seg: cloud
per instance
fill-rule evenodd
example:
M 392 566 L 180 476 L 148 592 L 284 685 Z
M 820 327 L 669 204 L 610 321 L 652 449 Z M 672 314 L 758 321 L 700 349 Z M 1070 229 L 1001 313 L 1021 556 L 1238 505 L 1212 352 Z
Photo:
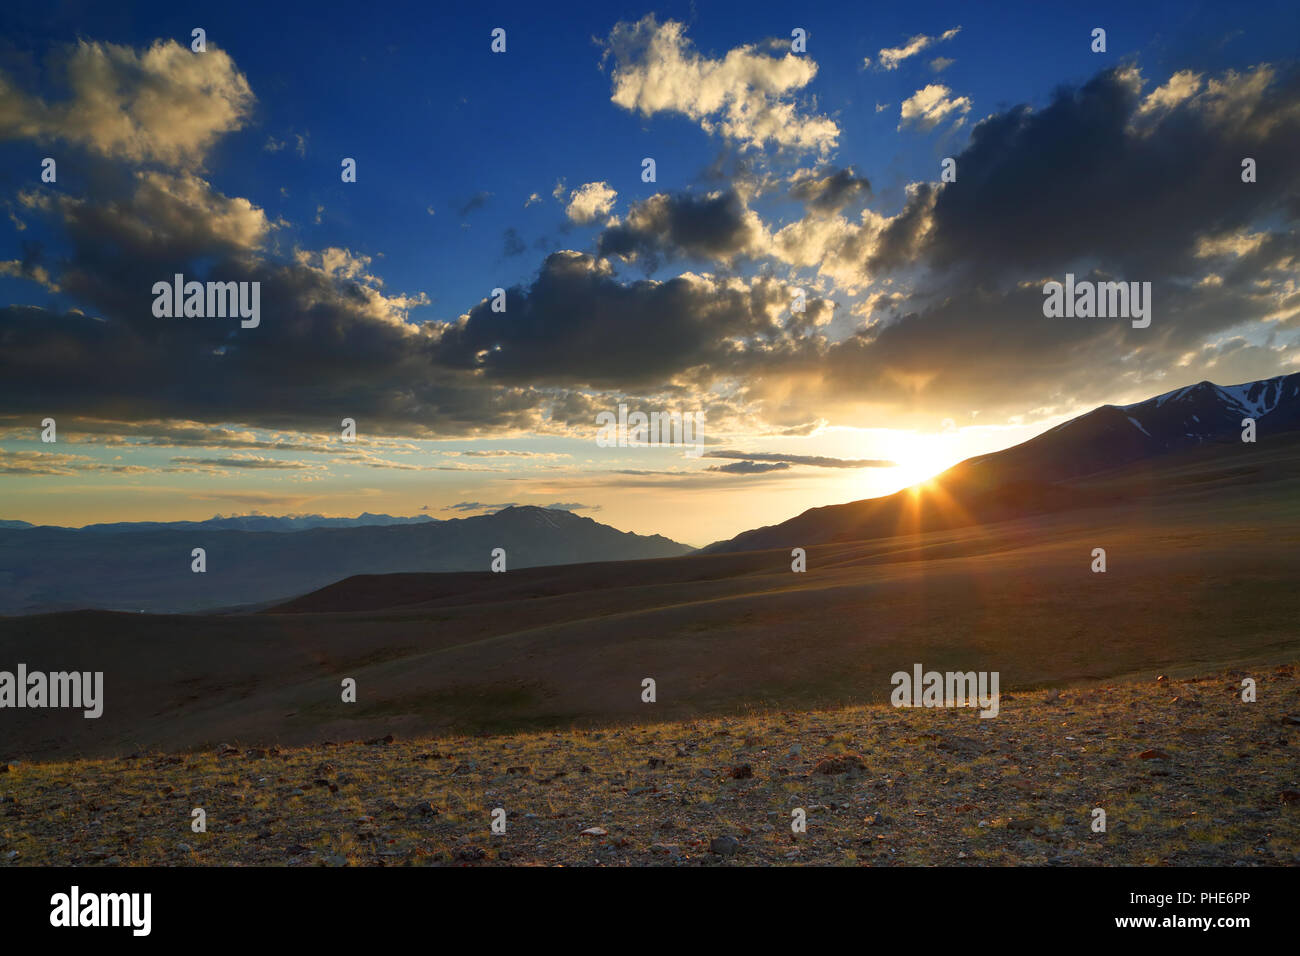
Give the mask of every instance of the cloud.
M 183 456 L 172 457 L 172 461 L 176 464 L 264 470 L 298 470 L 313 467 L 303 462 L 268 458 L 259 456 L 238 455 L 219 458 L 203 458 Z
M 598 505 L 589 505 L 578 503 L 555 503 L 544 506 L 547 510 L 557 510 L 573 512 L 582 511 L 599 511 L 603 508 Z
M 25 476 L 70 476 L 91 472 L 111 473 L 131 475 L 154 474 L 175 469 L 160 469 L 143 466 L 110 464 L 96 461 L 86 456 L 73 454 L 15 450 L 0 448 L 0 475 Z
M 790 463 L 783 461 L 769 463 L 752 461 L 738 461 L 719 466 L 711 466 L 705 471 L 732 474 L 740 474 L 745 475 L 766 473 L 790 469 Z
M 833 120 L 817 114 L 804 115 L 790 97 L 807 86 L 818 72 L 813 59 L 788 53 L 781 57 L 762 54 L 756 45 L 733 48 L 721 60 L 701 56 L 684 34 L 684 24 L 670 20 L 660 24 L 652 14 L 635 23 L 621 22 L 614 27 L 605 43 L 606 58 L 613 60 L 611 100 L 618 106 L 647 117 L 663 112 L 680 113 L 699 123 L 706 132 L 718 134 L 746 148 L 762 148 L 770 143 L 780 147 L 826 152 L 835 147 L 840 131 Z
M 510 457 L 532 459 L 542 459 L 549 460 L 572 457 L 566 453 L 552 453 L 502 449 L 484 449 L 461 452 L 448 452 L 444 454 L 455 455 L 462 455 L 468 457 Z
M 483 503 L 475 501 L 471 502 L 463 501 L 442 507 L 441 511 L 451 511 L 464 512 L 481 511 L 494 513 L 507 508 L 520 506 L 515 502 L 492 504 Z
M 472 196 L 463 204 L 458 208 L 457 213 L 459 217 L 463 218 L 474 212 L 483 208 L 494 193 L 488 191 L 479 191 Z
M 751 453 L 727 450 L 712 450 L 705 453 L 704 457 L 730 459 L 743 459 L 753 462 L 782 462 L 792 465 L 802 465 L 826 468 L 843 469 L 878 468 L 896 467 L 896 462 L 887 460 L 869 459 L 857 460 L 818 456 L 794 455 L 778 453 Z
M 515 228 L 511 227 L 506 229 L 503 235 L 503 254 L 507 257 L 512 257 L 521 255 L 527 251 L 527 245 L 519 234 Z
M 19 90 L 10 78 L 0 73 L 0 138 L 22 138 L 40 141 L 61 140 L 83 146 L 106 157 L 137 162 L 151 161 L 176 166 L 199 166 L 218 137 L 243 127 L 255 102 L 247 80 L 224 51 L 211 48 L 199 56 L 172 40 L 159 40 L 142 53 L 118 44 L 82 41 L 55 58 L 56 84 L 70 93 L 64 101 L 48 102 Z
M 472 370 L 487 381 L 629 390 L 643 385 L 660 387 L 678 376 L 716 366 L 734 375 L 751 363 L 798 347 L 798 340 L 832 308 L 826 301 L 809 296 L 806 313 L 790 315 L 791 290 L 785 283 L 769 278 L 723 278 L 687 273 L 664 282 L 645 280 L 626 284 L 616 280 L 609 262 L 570 250 L 550 254 L 532 285 L 507 289 L 507 312 L 493 313 L 486 299 L 441 332 L 433 348 L 435 360 L 451 367 Z
M 566 214 L 571 221 L 581 224 L 586 224 L 609 214 L 617 197 L 617 192 L 605 182 L 592 182 L 572 191 L 569 204 L 566 208 Z
M 864 177 L 858 176 L 850 166 L 822 176 L 811 173 L 796 175 L 791 184 L 790 195 L 804 203 L 809 209 L 819 212 L 835 211 L 856 199 L 869 197 L 871 193 L 871 183 Z
M 902 102 L 898 130 L 910 125 L 924 131 L 931 130 L 954 114 L 964 116 L 971 108 L 971 100 L 966 96 L 951 97 L 951 89 L 941 84 L 929 84 Z
M 628 261 L 649 255 L 651 268 L 657 265 L 656 255 L 683 256 L 728 262 L 741 255 L 759 253 L 764 249 L 766 237 L 762 223 L 757 214 L 748 209 L 734 189 L 700 197 L 689 194 L 657 194 L 633 206 L 626 220 L 605 230 L 598 239 L 598 250 L 601 256 L 617 256 Z
M 896 70 L 903 61 L 924 51 L 935 43 L 947 41 L 955 37 L 962 30 L 960 26 L 948 30 L 937 37 L 932 37 L 919 34 L 912 37 L 901 47 L 881 49 L 878 54 L 878 64 L 881 69 L 888 70 Z M 864 66 L 871 64 L 869 59 L 864 62 Z
M 941 72 L 951 66 L 956 61 L 952 59 L 944 57 L 936 57 L 930 61 L 929 66 L 935 72 Z

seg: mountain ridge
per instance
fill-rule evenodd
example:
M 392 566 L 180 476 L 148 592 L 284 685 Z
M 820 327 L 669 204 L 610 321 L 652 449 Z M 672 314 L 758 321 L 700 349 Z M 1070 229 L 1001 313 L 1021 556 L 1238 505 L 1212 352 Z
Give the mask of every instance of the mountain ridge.
M 1202 446 L 1241 444 L 1242 418 L 1255 418 L 1257 439 L 1300 429 L 1300 372 L 1229 386 L 1219 386 L 1206 380 L 1127 405 L 1103 404 L 1017 445 L 964 460 L 924 483 L 887 496 L 810 509 L 785 521 L 744 532 L 701 549 L 705 553 L 724 553 L 879 537 L 909 527 L 919 531 L 1026 515 L 1099 501 L 1097 493 L 1079 484 L 1085 479 L 1115 469 Z M 964 514 L 960 519 L 941 514 L 944 505 L 956 505 Z

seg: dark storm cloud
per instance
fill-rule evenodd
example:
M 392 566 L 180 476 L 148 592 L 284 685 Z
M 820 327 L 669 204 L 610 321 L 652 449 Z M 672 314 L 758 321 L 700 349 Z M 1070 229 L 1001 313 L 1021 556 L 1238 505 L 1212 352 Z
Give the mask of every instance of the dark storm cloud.
M 597 242 L 599 255 L 631 259 L 640 256 L 685 256 L 706 259 L 728 261 L 746 252 L 758 238 L 757 219 L 749 213 L 739 195 L 733 189 L 704 197 L 687 194 L 658 194 L 635 205 L 625 221 L 604 231 Z
M 1110 401 L 1118 389 L 1157 390 L 1166 376 L 1233 382 L 1275 374 L 1286 353 L 1279 344 L 1206 344 L 1239 323 L 1294 315 L 1300 298 L 1291 288 L 1300 242 L 1300 87 L 1295 69 L 1266 67 L 1209 78 L 1180 73 L 1163 85 L 1141 87 L 1133 68 L 1110 69 L 1077 88 L 1061 88 L 1041 111 L 1018 106 L 977 124 L 968 147 L 956 156 L 957 182 L 913 185 L 903 210 L 883 231 L 867 266 L 871 271 L 908 270 L 915 276 L 910 293 L 879 302 L 872 327 L 829 347 L 819 394 L 894 403 L 904 394 L 911 411 L 983 409 L 986 415 Z M 1042 317 L 1042 283 L 1070 271 L 1080 279 L 1151 282 L 1153 307 L 1152 327 L 1138 331 L 1122 320 L 1052 320 Z M 1256 159 L 1260 181 L 1242 182 L 1242 158 Z
M 1137 86 L 1132 68 L 1109 69 L 1077 89 L 1061 88 L 1041 111 L 1022 105 L 983 120 L 973 130 L 969 147 L 956 156 L 957 182 L 918 188 L 909 200 L 905 216 L 890 227 L 875 257 L 879 265 L 900 265 L 920 250 L 935 267 L 978 271 L 988 276 L 1050 270 L 1087 258 L 1107 268 L 1148 272 L 1141 278 L 1154 279 L 1173 271 L 1184 272 L 1198 237 L 1240 228 L 1274 212 L 1293 224 L 1300 209 L 1300 111 L 1300 73 L 1292 66 L 1265 86 L 1273 71 L 1266 67 L 1252 74 L 1230 74 L 1202 85 L 1200 92 L 1177 102 L 1148 101 Z M 1261 172 L 1257 183 L 1242 183 L 1241 162 L 1249 155 Z
M 653 387 L 691 369 L 732 370 L 799 347 L 794 325 L 787 323 L 789 291 L 776 280 L 729 281 L 700 277 L 679 277 L 663 282 L 619 282 L 608 263 L 573 251 L 549 255 L 531 286 L 506 290 L 506 312 L 494 312 L 486 299 L 443 333 L 435 347 L 435 360 L 456 368 L 481 370 L 491 379 L 541 384 L 619 388 Z M 829 304 L 810 298 L 804 318 L 811 322 Z M 736 339 L 752 341 L 756 344 L 742 355 Z

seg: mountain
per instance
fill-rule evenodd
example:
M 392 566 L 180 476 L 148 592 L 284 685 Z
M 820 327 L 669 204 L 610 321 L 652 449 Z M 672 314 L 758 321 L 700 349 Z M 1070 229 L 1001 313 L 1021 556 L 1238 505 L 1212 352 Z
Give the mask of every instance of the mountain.
M 1241 440 L 1245 417 L 1256 421 L 1256 446 L 1271 438 L 1300 429 L 1300 372 L 1260 381 L 1225 387 L 1205 381 L 1126 406 L 1105 405 L 1057 426 L 1019 445 L 960 462 L 915 491 L 910 488 L 885 497 L 813 509 L 782 523 L 749 531 L 703 549 L 708 553 L 800 547 L 834 541 L 861 540 L 912 531 L 922 532 L 1106 503 L 1116 494 L 1099 487 L 1098 477 L 1119 468 L 1140 466 L 1165 456 L 1192 453 L 1207 446 L 1226 446 L 1247 455 L 1254 446 Z
M 268 516 L 255 514 L 225 517 L 218 515 L 203 521 L 152 522 L 146 521 L 90 524 L 75 530 L 98 533 L 173 530 L 225 530 L 287 532 L 321 528 L 335 528 L 425 523 L 436 520 L 429 516 L 400 517 L 381 514 L 363 513 L 356 518 L 328 517 L 317 515 Z M 0 520 L 0 530 L 38 527 L 28 522 Z
M 195 527 L 115 530 L 42 527 L 0 530 L 0 614 L 91 608 L 137 611 L 182 612 L 258 604 L 287 599 L 357 574 L 488 571 L 493 548 L 505 548 L 508 569 L 586 562 L 669 557 L 688 553 L 693 549 L 660 536 L 642 536 L 618 530 L 570 512 L 528 506 L 507 508 L 494 514 L 440 521 L 334 528 L 311 528 L 295 532 L 230 530 L 200 522 Z M 205 548 L 206 572 L 193 573 L 191 553 L 194 548 Z

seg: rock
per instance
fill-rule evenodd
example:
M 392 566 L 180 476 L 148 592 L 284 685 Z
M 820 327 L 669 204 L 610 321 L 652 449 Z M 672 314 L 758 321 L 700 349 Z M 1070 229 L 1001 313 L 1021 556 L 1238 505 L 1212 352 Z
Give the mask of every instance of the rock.
M 1007 829 L 1018 832 L 1030 832 L 1041 829 L 1037 823 L 1033 821 L 1025 819 L 1015 819 L 1009 821 L 1006 825 Z
M 725 835 L 713 839 L 710 844 L 710 849 L 714 854 L 722 856 L 731 856 L 736 854 L 740 848 L 740 841 L 733 836 Z
M 650 853 L 654 855 L 670 856 L 675 858 L 680 856 L 680 848 L 677 844 L 655 843 L 649 847 Z
M 217 749 L 217 757 L 236 756 L 240 754 L 239 749 L 228 744 L 222 744 Z
M 430 801 L 425 800 L 417 803 L 410 809 L 409 815 L 413 817 L 425 817 L 436 816 L 440 814 L 440 809 Z
M 604 828 L 597 826 L 592 826 L 581 831 L 581 835 L 597 837 L 601 837 L 606 836 L 608 831 Z
M 730 774 L 731 778 L 736 779 L 748 779 L 754 776 L 751 764 L 741 764 L 731 769 Z
M 371 739 L 364 742 L 368 745 L 386 745 L 391 744 L 396 740 L 393 734 L 390 733 L 382 737 Z
M 508 775 L 513 774 L 531 774 L 531 769 L 527 766 L 515 766 L 511 767 L 507 767 L 506 772 Z
M 1158 749 L 1149 749 L 1141 752 L 1136 755 L 1138 759 L 1145 760 L 1167 760 L 1171 759 L 1169 755 L 1163 751 Z
M 486 852 L 483 848 L 475 846 L 469 846 L 456 849 L 454 856 L 454 860 L 460 862 L 477 862 L 486 858 Z
M 647 766 L 652 769 L 655 769 L 664 767 L 666 763 L 665 759 L 654 757 L 650 757 L 647 762 Z
M 1281 791 L 1280 797 L 1283 803 L 1288 804 L 1292 804 L 1300 802 L 1300 790 L 1292 789 L 1286 789 Z
M 865 761 L 858 755 L 850 753 L 831 757 L 822 757 L 813 768 L 813 773 L 831 775 L 862 771 L 866 769 Z

